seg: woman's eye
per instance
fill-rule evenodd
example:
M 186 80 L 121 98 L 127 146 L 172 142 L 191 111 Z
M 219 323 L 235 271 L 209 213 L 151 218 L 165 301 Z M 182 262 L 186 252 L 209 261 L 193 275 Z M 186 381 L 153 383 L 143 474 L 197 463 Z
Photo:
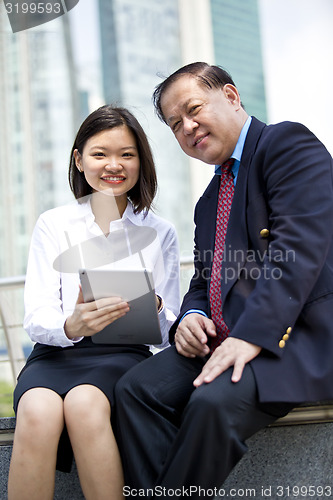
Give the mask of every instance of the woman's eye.
M 101 152 L 97 152 L 93 154 L 93 156 L 98 157 L 104 157 L 104 153 Z
M 131 157 L 135 156 L 131 153 L 127 152 L 123 154 L 123 157 Z

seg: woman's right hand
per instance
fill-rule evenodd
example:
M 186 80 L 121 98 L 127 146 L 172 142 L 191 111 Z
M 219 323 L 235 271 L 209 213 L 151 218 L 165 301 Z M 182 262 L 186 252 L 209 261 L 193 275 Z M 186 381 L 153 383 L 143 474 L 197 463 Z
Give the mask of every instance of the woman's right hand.
M 85 336 L 91 336 L 100 331 L 108 325 L 126 314 L 129 310 L 128 303 L 123 301 L 120 297 L 112 297 L 100 299 L 90 302 L 84 303 L 82 291 L 80 286 L 78 298 L 72 315 L 68 317 L 65 323 L 64 328 L 66 334 L 69 339 Z

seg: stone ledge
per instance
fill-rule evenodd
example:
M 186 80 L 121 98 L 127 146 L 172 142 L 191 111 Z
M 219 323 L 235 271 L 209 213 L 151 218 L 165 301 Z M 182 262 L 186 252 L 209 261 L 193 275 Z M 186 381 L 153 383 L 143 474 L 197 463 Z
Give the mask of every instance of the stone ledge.
M 6 418 L 0 418 L 0 446 L 2 446 L 11 445 L 13 440 L 14 433 L 15 427 L 15 417 L 8 417 Z
M 75 464 L 74 463 L 71 473 L 67 474 L 56 470 L 55 491 L 54 500 L 84 500 L 84 496 L 82 492 Z M 12 448 L 11 446 L 0 446 L 0 500 L 7 500 L 7 481 Z
M 284 417 L 279 419 L 270 426 L 295 425 L 319 423 L 326 423 L 333 422 L 333 401 L 321 401 L 312 403 L 303 404 L 295 408 L 291 411 Z
M 333 470 L 331 460 L 333 449 L 333 422 L 307 425 L 296 425 L 265 428 L 250 438 L 247 442 L 249 450 L 236 466 L 221 488 L 224 490 L 221 500 L 227 497 L 241 498 L 250 497 L 258 499 L 275 499 L 280 498 L 286 500 L 293 498 L 333 498 Z M 311 486 L 318 489 L 318 494 L 314 495 L 308 488 Z M 326 495 L 319 492 L 320 488 L 325 486 L 331 490 L 326 490 Z M 303 487 L 303 493 L 295 494 L 297 489 Z M 238 496 L 233 494 L 238 490 Z M 307 487 L 309 494 L 305 493 Z
M 308 412 L 313 412 L 311 418 L 295 425 L 296 417 L 292 423 L 288 424 L 284 421 L 262 430 L 248 440 L 249 451 L 237 465 L 220 489 L 223 494 L 217 500 L 223 500 L 227 497 L 240 498 L 250 497 L 258 499 L 275 499 L 290 500 L 290 498 L 333 498 L 333 470 L 330 458 L 333 453 L 333 421 L 332 417 L 333 405 L 312 405 L 292 412 L 300 421 L 301 412 L 304 418 Z M 78 477 L 75 463 L 72 472 L 68 474 L 57 471 L 55 493 L 54 500 L 84 500 Z M 7 480 L 12 447 L 8 443 L 0 446 L 0 500 L 5 500 L 7 496 Z M 311 486 L 315 488 L 331 487 L 332 496 L 323 494 L 315 496 L 311 492 L 307 497 L 303 494 L 295 495 L 291 489 L 300 487 L 307 488 Z M 0 418 L 0 439 L 7 434 L 12 438 L 15 424 L 15 417 Z M 313 419 L 320 419 L 320 423 L 309 422 Z M 314 413 L 318 411 L 322 412 L 319 416 Z M 324 422 L 327 418 L 331 422 Z

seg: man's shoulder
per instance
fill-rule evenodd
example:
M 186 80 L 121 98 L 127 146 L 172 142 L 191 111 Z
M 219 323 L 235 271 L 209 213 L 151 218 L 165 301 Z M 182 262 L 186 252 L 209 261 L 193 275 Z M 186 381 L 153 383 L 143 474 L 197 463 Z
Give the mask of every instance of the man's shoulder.
M 254 125 L 261 124 L 261 129 L 259 134 L 257 137 L 254 132 L 250 135 L 249 144 L 252 144 L 252 148 L 254 148 L 254 152 L 257 153 L 263 150 L 275 151 L 276 148 L 291 147 L 296 142 L 300 141 L 302 142 L 310 139 L 313 143 L 320 143 L 319 139 L 302 123 L 290 121 L 281 121 L 281 122 L 265 124 L 254 119 Z
M 281 135 L 292 140 L 292 135 L 296 133 L 297 134 L 301 133 L 302 134 L 313 134 L 304 124 L 298 122 L 288 121 L 282 121 L 280 122 L 267 124 L 263 130 L 263 136 L 270 136 Z

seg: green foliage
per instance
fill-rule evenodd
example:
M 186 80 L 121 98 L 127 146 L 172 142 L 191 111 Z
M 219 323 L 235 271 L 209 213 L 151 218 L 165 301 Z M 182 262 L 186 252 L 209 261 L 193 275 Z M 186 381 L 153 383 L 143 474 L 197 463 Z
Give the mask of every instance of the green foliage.
M 9 383 L 4 381 L 0 381 L 0 417 L 7 417 L 14 416 L 14 413 L 12 405 L 13 405 L 13 393 L 14 387 Z

